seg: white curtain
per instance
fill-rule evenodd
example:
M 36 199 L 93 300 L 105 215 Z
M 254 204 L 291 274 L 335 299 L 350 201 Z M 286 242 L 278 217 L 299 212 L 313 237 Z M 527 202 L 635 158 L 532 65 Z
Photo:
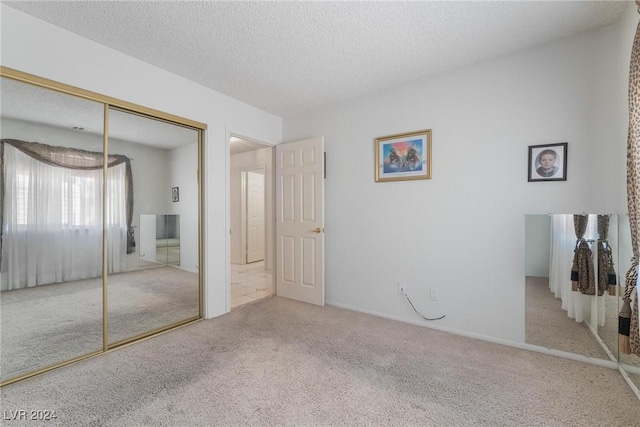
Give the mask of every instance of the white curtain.
M 125 178 L 126 176 L 126 165 L 122 163 L 116 166 L 109 167 L 107 173 L 107 192 L 106 199 L 107 207 L 106 211 L 107 233 L 107 247 L 108 273 L 117 273 L 122 271 L 126 265 L 127 243 L 127 218 L 126 213 L 127 209 L 126 204 L 127 199 Z
M 5 184 L 1 282 L 2 291 L 55 283 L 98 277 L 102 275 L 102 258 L 103 170 L 79 170 L 48 165 L 21 152 L 8 144 L 4 145 Z M 120 271 L 125 261 L 126 247 L 125 164 L 109 168 L 108 174 L 107 221 L 109 271 Z
M 595 296 L 584 295 L 571 289 L 571 271 L 576 240 L 573 218 L 572 214 L 556 214 L 551 216 L 551 247 L 549 287 L 556 297 L 562 299 L 562 309 L 567 311 L 568 316 L 578 322 L 587 321 L 604 325 L 604 298 Z M 588 240 L 597 240 L 597 215 L 589 215 L 588 226 L 584 238 Z M 590 247 L 595 251 L 595 244 L 590 242 Z M 592 318 L 593 314 L 598 318 Z

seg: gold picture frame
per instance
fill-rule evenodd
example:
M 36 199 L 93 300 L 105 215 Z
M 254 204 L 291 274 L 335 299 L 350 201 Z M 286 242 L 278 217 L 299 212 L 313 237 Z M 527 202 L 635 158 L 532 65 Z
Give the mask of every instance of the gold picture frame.
M 415 180 L 431 179 L 432 164 L 431 157 L 431 141 L 432 133 L 431 129 L 418 131 L 375 138 L 375 182 L 381 182 Z

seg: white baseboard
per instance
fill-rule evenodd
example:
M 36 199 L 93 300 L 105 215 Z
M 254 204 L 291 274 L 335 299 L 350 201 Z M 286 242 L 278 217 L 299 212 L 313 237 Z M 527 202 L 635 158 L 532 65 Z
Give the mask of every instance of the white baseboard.
M 636 366 L 623 363 L 621 363 L 621 367 L 627 372 L 640 375 L 640 366 Z
M 164 266 L 167 266 L 175 268 L 188 272 L 197 274 L 199 273 L 197 269 L 191 269 L 177 265 L 167 264 Z
M 628 368 L 630 367 L 635 369 L 636 367 L 631 366 L 627 365 L 622 365 L 619 367 L 619 371 L 632 390 L 638 398 L 640 401 L 640 390 L 633 381 L 632 381 L 627 372 Z

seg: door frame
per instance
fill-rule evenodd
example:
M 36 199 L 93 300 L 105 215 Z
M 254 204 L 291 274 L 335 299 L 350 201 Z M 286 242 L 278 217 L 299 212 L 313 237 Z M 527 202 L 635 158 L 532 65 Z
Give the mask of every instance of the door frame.
M 276 276 L 275 265 L 277 257 L 275 243 L 275 180 L 275 148 L 277 144 L 268 143 L 258 139 L 252 138 L 236 132 L 226 131 L 226 176 L 225 195 L 226 213 L 225 224 L 226 230 L 225 245 L 226 249 L 225 254 L 225 311 L 230 313 L 231 307 L 231 206 L 230 198 L 231 190 L 231 162 L 230 141 L 231 137 L 235 137 L 259 144 L 266 148 L 271 148 L 272 152 L 271 159 L 271 166 L 272 172 L 270 177 L 271 181 L 271 193 L 273 199 L 271 209 L 267 209 L 268 204 L 266 200 L 267 197 L 265 193 L 265 215 L 269 212 L 272 224 L 271 238 L 271 244 L 268 249 L 272 255 L 272 260 L 268 261 L 271 264 L 273 285 L 273 294 L 276 295 Z M 265 247 L 267 247 L 267 232 L 265 229 Z M 267 176 L 265 164 L 265 180 Z M 265 268 L 267 265 L 267 260 L 265 260 Z
M 263 192 L 263 201 L 265 216 L 265 230 L 263 238 L 264 238 L 265 252 L 265 268 L 267 261 L 266 246 L 267 238 L 266 215 L 267 211 L 266 170 L 267 170 L 266 165 L 262 164 L 254 167 L 241 168 L 241 251 L 241 259 L 244 264 L 248 264 L 247 258 L 248 254 L 247 250 L 248 240 L 248 229 L 247 225 L 248 219 L 247 211 L 248 203 L 248 172 L 262 170 L 265 178 L 265 189 Z

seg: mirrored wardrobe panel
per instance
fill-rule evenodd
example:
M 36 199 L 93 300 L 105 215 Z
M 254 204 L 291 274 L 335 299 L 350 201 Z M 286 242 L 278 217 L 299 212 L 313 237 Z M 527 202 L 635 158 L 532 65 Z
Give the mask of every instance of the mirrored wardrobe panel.
M 525 220 L 525 341 L 530 344 L 606 360 L 618 360 L 618 303 L 620 272 L 618 242 L 618 215 L 575 214 L 554 214 L 550 215 L 526 215 Z
M 10 79 L 0 77 L 0 91 L 2 98 L 0 119 L 1 155 L 0 197 L 2 224 L 0 274 L 1 289 L 0 294 L 0 374 L 3 381 L 103 350 L 103 302 L 102 297 L 103 239 L 103 104 Z
M 104 352 L 114 347 L 202 318 L 200 261 L 201 143 L 207 125 L 0 66 L 0 224 L 0 385 L 6 385 L 45 371 Z
M 107 232 L 109 245 L 108 312 L 108 340 L 110 345 L 125 342 L 138 336 L 190 319 L 199 317 L 198 231 L 198 132 L 193 129 L 112 108 L 109 113 L 109 155 L 125 157 L 130 165 L 130 172 L 123 168 L 110 170 L 110 179 L 115 185 L 107 187 L 107 204 L 117 208 L 108 210 L 117 217 L 109 218 Z
M 619 237 L 620 255 L 620 262 L 621 284 L 618 303 L 621 309 L 624 303 L 626 286 L 625 280 L 625 274 L 631 266 L 631 262 L 633 255 L 631 240 L 631 233 L 629 219 L 629 215 L 620 215 Z M 626 346 L 623 341 L 619 351 L 621 366 L 633 383 L 637 389 L 640 389 L 640 346 Z M 638 291 L 636 286 L 634 291 L 627 293 L 630 295 L 628 299 L 633 310 L 633 315 L 640 317 L 640 310 L 638 310 Z M 637 328 L 631 328 L 631 319 L 629 319 L 629 334 L 636 334 L 635 341 L 640 343 L 640 333 Z M 638 318 L 636 324 L 640 324 L 640 318 Z

